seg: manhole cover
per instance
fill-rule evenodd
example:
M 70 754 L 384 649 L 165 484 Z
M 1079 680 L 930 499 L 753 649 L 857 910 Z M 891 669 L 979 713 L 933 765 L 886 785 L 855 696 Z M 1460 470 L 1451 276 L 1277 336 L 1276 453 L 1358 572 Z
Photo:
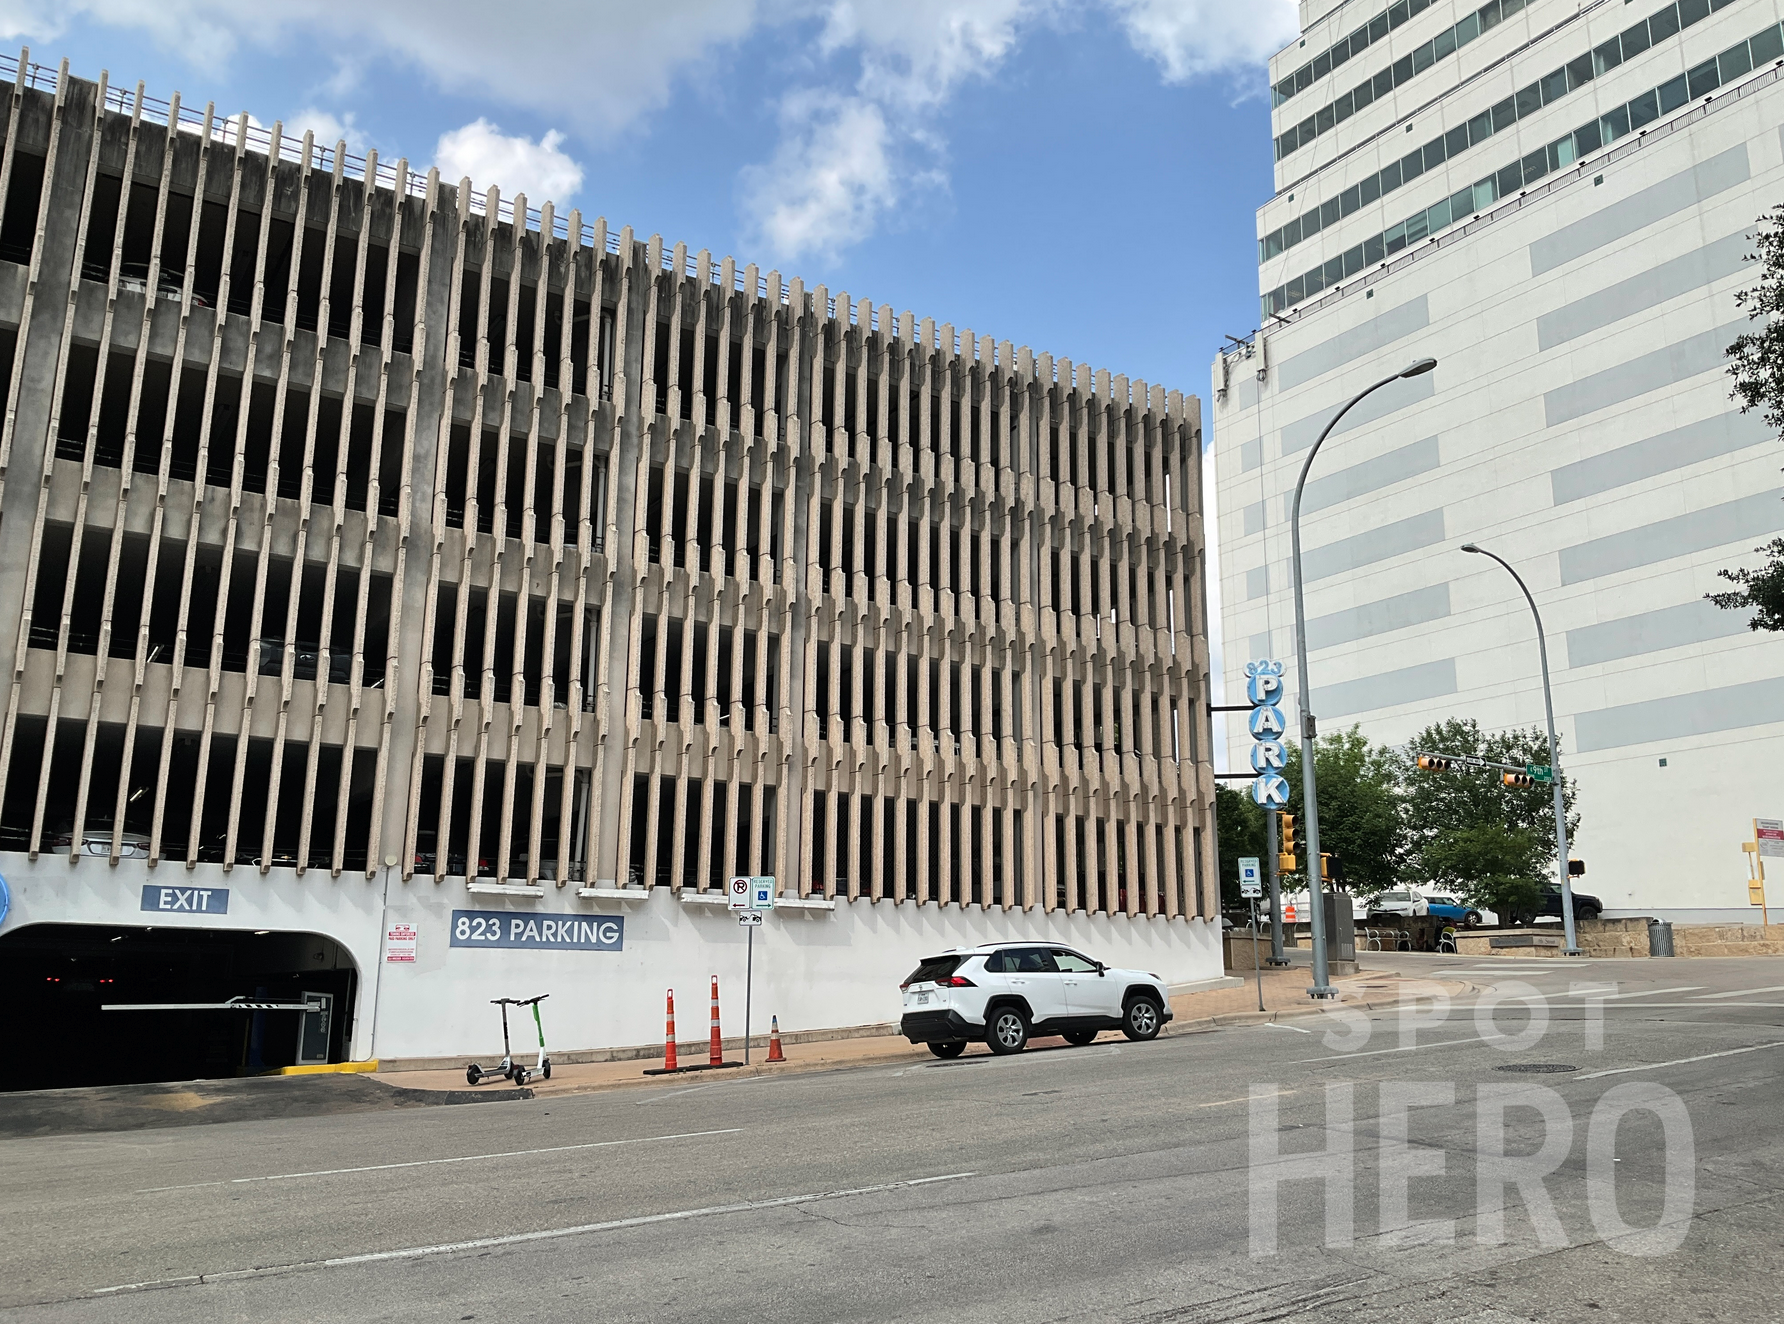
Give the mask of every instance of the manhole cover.
M 1514 1063 L 1494 1067 L 1496 1071 L 1518 1074 L 1547 1074 L 1572 1072 L 1578 1069 L 1576 1065 L 1555 1063 Z

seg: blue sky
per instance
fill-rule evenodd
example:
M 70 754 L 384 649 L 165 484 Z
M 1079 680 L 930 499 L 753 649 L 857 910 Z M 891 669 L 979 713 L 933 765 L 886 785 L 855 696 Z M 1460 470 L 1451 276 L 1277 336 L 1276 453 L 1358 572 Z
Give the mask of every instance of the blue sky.
M 660 0 L 654 5 L 549 1 L 507 6 L 451 0 L 289 0 L 274 11 L 229 0 L 0 0 L 0 33 L 49 65 L 67 56 L 75 73 L 168 94 L 304 129 L 476 179 L 663 235 L 947 323 L 1206 396 L 1211 355 L 1225 333 L 1246 334 L 1257 322 L 1254 210 L 1270 191 L 1270 142 L 1263 59 L 1294 35 L 1293 0 L 912 0 L 871 6 L 848 0 Z

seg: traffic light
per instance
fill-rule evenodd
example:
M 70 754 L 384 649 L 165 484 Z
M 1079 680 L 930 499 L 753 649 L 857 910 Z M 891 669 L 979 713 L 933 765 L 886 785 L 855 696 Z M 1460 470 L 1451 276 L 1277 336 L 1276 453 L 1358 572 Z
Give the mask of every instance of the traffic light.
M 1432 771 L 1448 771 L 1452 766 L 1452 760 L 1441 756 L 1425 754 L 1419 754 L 1416 761 L 1418 769 Z
M 1279 815 L 1281 834 L 1278 861 L 1278 873 L 1291 874 L 1298 872 L 1298 862 L 1296 854 L 1296 820 L 1294 815 L 1284 812 Z
M 1344 877 L 1342 861 L 1335 853 L 1327 852 L 1321 852 L 1321 879 L 1335 884 L 1342 882 Z
M 1503 772 L 1502 781 L 1505 786 L 1515 788 L 1528 788 L 1535 784 L 1534 779 L 1529 774 L 1520 772 Z
M 1568 873 L 1570 877 L 1583 877 L 1586 872 L 1586 865 L 1584 860 L 1580 859 L 1570 859 L 1568 862 Z

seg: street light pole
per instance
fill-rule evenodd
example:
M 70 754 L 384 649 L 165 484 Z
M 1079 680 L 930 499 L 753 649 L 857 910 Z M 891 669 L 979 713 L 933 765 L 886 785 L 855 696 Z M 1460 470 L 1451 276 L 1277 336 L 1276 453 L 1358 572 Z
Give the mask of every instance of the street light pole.
M 1561 890 L 1567 956 L 1579 955 L 1570 877 L 1568 870 L 1569 855 L 1562 774 L 1560 766 L 1545 635 L 1540 614 L 1533 596 L 1520 575 L 1510 564 L 1496 554 L 1471 543 L 1460 547 L 1464 552 L 1488 556 L 1510 573 L 1528 601 L 1534 617 L 1538 642 L 1547 722 L 1547 733 L 1556 826 L 1558 869 Z
M 1336 996 L 1329 983 L 1319 845 L 1316 782 L 1314 763 L 1316 730 L 1308 674 L 1300 526 L 1301 501 L 1309 470 L 1321 447 L 1339 420 L 1362 399 L 1397 380 L 1423 375 L 1435 369 L 1436 359 L 1424 358 L 1364 389 L 1342 406 L 1327 424 L 1308 453 L 1295 488 L 1291 510 L 1292 561 L 1302 749 L 1307 868 L 1311 906 L 1311 932 L 1314 984 L 1308 991 L 1311 998 L 1320 999 Z

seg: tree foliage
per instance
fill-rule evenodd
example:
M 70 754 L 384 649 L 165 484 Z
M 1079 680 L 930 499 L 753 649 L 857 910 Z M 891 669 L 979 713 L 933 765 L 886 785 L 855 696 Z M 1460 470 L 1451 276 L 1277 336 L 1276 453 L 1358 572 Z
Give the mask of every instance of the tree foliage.
M 1726 349 L 1733 384 L 1731 396 L 1740 402 L 1742 413 L 1759 410 L 1771 429 L 1784 435 L 1784 206 L 1777 207 L 1761 217 L 1754 237 L 1758 249 L 1746 258 L 1760 264 L 1757 284 L 1736 294 L 1737 305 L 1745 310 L 1757 328 L 1739 337 Z M 1719 571 L 1721 577 L 1737 586 L 1732 591 L 1706 595 L 1718 608 L 1753 611 L 1752 630 L 1784 631 L 1784 537 L 1754 549 L 1768 559 L 1757 569 L 1739 568 Z
M 1547 738 L 1541 727 L 1489 733 L 1471 719 L 1446 719 L 1427 728 L 1403 749 L 1370 742 L 1357 727 L 1322 735 L 1316 746 L 1321 847 L 1343 861 L 1343 887 L 1364 896 L 1408 884 L 1459 894 L 1503 916 L 1529 914 L 1539 905 L 1544 879 L 1553 876 L 1557 856 L 1551 786 L 1539 783 L 1527 788 L 1505 787 L 1497 773 L 1473 769 L 1434 773 L 1414 770 L 1419 752 L 1478 757 L 1519 766 L 1548 764 Z M 1222 786 L 1217 790 L 1217 839 L 1223 904 L 1239 909 L 1238 859 L 1251 855 L 1267 862 L 1266 815 L 1245 793 Z M 1290 787 L 1288 811 L 1299 818 L 1302 877 L 1314 866 L 1308 856 L 1299 746 L 1290 748 L 1284 775 Z M 1570 839 L 1579 827 L 1572 780 L 1563 783 Z
M 1216 834 L 1220 889 L 1223 909 L 1243 910 L 1244 904 L 1239 894 L 1238 859 L 1246 857 L 1255 857 L 1264 862 L 1267 876 L 1265 811 L 1253 802 L 1249 795 L 1221 785 L 1216 788 Z
M 1533 832 L 1496 823 L 1480 823 L 1457 828 L 1441 827 L 1426 845 L 1422 856 L 1430 869 L 1451 878 L 1450 889 L 1464 894 L 1472 905 L 1494 911 L 1503 922 L 1518 922 L 1535 915 L 1542 901 L 1541 844 Z
M 1339 856 L 1345 888 L 1368 896 L 1401 883 L 1406 853 L 1406 823 L 1402 807 L 1403 757 L 1391 747 L 1370 742 L 1356 726 L 1319 736 L 1315 754 L 1321 850 Z M 1301 820 L 1303 871 L 1310 871 L 1314 862 L 1305 858 L 1305 820 L 1301 752 L 1297 745 L 1290 749 L 1284 774 L 1290 785 L 1290 811 Z
M 1409 872 L 1416 882 L 1434 889 L 1461 893 L 1473 903 L 1502 913 L 1522 913 L 1530 907 L 1512 903 L 1527 893 L 1520 880 L 1535 888 L 1555 869 L 1557 857 L 1552 786 L 1540 783 L 1524 788 L 1506 787 L 1496 773 L 1465 770 L 1411 773 L 1404 802 L 1408 828 Z M 1473 719 L 1447 719 L 1424 729 L 1406 749 L 1408 767 L 1419 752 L 1478 757 L 1518 765 L 1545 765 L 1550 761 L 1546 736 L 1540 727 L 1485 733 Z M 1573 780 L 1562 779 L 1569 839 L 1576 835 L 1579 825 Z

